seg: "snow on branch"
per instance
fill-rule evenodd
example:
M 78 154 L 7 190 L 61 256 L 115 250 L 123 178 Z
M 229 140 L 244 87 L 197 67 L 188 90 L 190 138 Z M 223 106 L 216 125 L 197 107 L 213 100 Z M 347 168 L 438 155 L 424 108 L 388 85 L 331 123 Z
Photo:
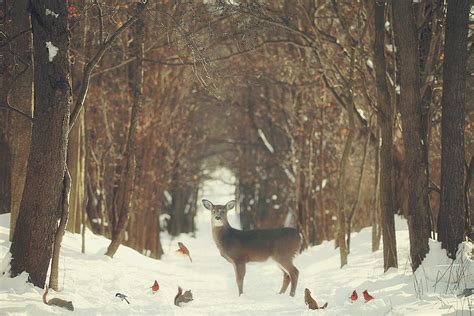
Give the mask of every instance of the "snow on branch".
M 266 137 L 264 133 L 261 129 L 258 129 L 257 131 L 259 136 L 267 148 L 271 153 L 274 153 L 274 149 L 272 145 L 270 143 Z
M 48 50 L 48 57 L 50 62 L 52 62 L 55 56 L 56 56 L 59 49 L 50 42 L 48 42 L 50 41 L 46 42 L 46 47 Z

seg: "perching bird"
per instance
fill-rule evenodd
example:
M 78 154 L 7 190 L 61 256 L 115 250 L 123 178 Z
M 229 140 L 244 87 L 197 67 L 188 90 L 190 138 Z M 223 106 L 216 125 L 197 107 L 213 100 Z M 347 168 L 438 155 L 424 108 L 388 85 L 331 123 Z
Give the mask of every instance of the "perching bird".
M 353 301 L 353 302 L 357 300 L 358 299 L 358 295 L 356 291 L 355 289 L 350 297 L 351 301 Z
M 131 303 L 127 300 L 127 296 L 121 293 L 116 293 L 115 297 L 117 297 L 121 299 L 122 301 L 124 300 L 129 304 Z
M 159 289 L 159 285 L 157 281 L 155 280 L 153 285 L 151 287 L 153 294 L 157 292 Z
M 363 292 L 365 303 L 366 303 L 374 299 L 374 297 L 369 294 L 367 290 L 364 290 Z
M 193 300 L 193 298 L 191 290 L 188 290 L 183 293 L 183 291 L 181 287 L 178 287 L 178 292 L 175 297 L 174 300 L 174 304 L 179 307 L 180 307 L 179 303 L 186 303 Z
M 324 309 L 327 307 L 328 303 L 326 302 L 323 306 L 319 307 L 316 301 L 311 295 L 311 293 L 309 289 L 305 288 L 305 297 L 304 295 L 305 300 L 305 304 L 308 305 L 309 309 L 315 310 L 318 309 Z
M 192 263 L 192 257 L 191 259 L 190 253 L 188 249 L 183 243 L 179 242 L 178 241 L 178 246 L 179 248 L 176 252 L 189 257 L 189 258 Z

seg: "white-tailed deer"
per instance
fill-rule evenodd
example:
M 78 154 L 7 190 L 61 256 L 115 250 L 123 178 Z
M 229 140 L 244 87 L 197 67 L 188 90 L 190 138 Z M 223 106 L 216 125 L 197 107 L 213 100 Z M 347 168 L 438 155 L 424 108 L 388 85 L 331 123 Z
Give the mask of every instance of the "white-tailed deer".
M 209 201 L 203 198 L 202 202 L 205 208 L 212 212 L 211 218 L 213 237 L 221 255 L 228 261 L 233 264 L 234 268 L 239 292 L 239 297 L 243 292 L 243 282 L 245 274 L 245 267 L 247 262 L 263 262 L 270 258 L 277 262 L 283 273 L 283 284 L 279 294 L 285 293 L 291 281 L 290 296 L 294 296 L 296 290 L 299 272 L 292 262 L 294 257 L 300 249 L 301 239 L 297 230 L 292 228 L 267 229 L 243 231 L 232 228 L 229 223 L 227 217 L 227 212 L 235 207 L 235 201 L 231 201 L 224 205 L 214 205 Z

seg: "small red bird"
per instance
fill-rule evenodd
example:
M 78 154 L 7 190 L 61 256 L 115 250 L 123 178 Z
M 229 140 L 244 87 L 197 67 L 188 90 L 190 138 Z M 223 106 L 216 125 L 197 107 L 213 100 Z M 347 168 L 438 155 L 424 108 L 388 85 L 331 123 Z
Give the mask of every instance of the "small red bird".
M 316 301 L 311 295 L 311 293 L 309 289 L 305 288 L 305 297 L 304 295 L 305 300 L 305 304 L 308 305 L 309 309 L 313 310 L 320 309 L 324 309 L 327 307 L 328 303 L 326 302 L 323 306 L 319 307 Z
M 350 297 L 351 301 L 353 301 L 353 302 L 357 300 L 358 299 L 358 295 L 356 291 L 355 289 Z
M 153 286 L 152 284 L 151 288 L 154 295 L 159 289 L 159 285 L 157 281 L 155 280 Z
M 374 297 L 369 294 L 367 290 L 364 290 L 363 292 L 365 303 L 366 303 L 374 299 Z
M 178 241 L 178 246 L 179 248 L 176 252 L 189 257 L 190 261 L 191 263 L 192 261 L 192 257 L 191 259 L 190 253 L 188 249 L 183 243 L 179 242 Z

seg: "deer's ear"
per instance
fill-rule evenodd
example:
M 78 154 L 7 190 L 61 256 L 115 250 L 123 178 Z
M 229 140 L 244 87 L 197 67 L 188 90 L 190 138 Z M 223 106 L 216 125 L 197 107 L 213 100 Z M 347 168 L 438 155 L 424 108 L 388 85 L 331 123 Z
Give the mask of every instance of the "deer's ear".
M 205 208 L 209 210 L 212 210 L 214 206 L 209 200 L 203 199 L 202 202 Z
M 234 208 L 235 206 L 235 200 L 231 200 L 233 201 L 229 201 L 226 205 L 227 206 L 225 206 L 227 210 L 230 210 Z

